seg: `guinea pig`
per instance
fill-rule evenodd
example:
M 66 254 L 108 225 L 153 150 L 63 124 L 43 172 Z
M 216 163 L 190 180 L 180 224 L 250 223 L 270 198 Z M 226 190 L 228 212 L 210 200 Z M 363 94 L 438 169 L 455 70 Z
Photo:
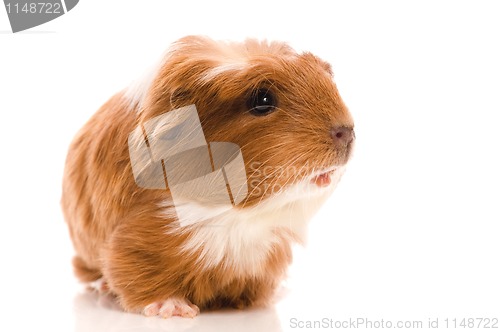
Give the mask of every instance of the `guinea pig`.
M 156 67 L 146 76 L 112 97 L 91 118 L 78 133 L 70 146 L 65 166 L 61 204 L 76 254 L 73 263 L 76 276 L 82 282 L 96 284 L 114 296 L 125 311 L 166 318 L 171 316 L 194 317 L 202 310 L 226 307 L 241 308 L 268 304 L 292 260 L 291 245 L 305 241 L 308 221 L 335 188 L 351 155 L 355 138 L 353 120 L 338 92 L 330 65 L 311 53 L 298 53 L 285 43 L 250 40 L 239 43 L 214 40 L 199 36 L 187 36 L 172 44 Z M 175 199 L 171 180 L 162 176 L 158 186 L 145 186 L 138 182 L 140 170 L 134 169 L 132 146 L 134 142 L 149 147 L 158 135 L 175 128 L 167 122 L 156 120 L 176 112 L 172 121 L 188 114 L 197 115 L 186 123 L 202 130 L 198 152 L 189 157 L 211 156 L 206 163 L 213 174 L 228 164 L 215 165 L 214 142 L 224 142 L 235 148 L 240 158 L 234 158 L 244 177 L 243 195 L 227 204 L 200 198 L 215 182 L 206 182 Z M 169 158 L 169 163 L 179 161 L 180 169 L 205 167 L 178 154 Z M 156 158 L 148 165 L 165 174 L 168 161 Z M 157 140 L 155 144 L 174 147 L 187 141 Z M 180 212 L 189 217 L 189 223 L 179 223 Z M 230 192 L 229 182 L 224 182 L 223 188 Z

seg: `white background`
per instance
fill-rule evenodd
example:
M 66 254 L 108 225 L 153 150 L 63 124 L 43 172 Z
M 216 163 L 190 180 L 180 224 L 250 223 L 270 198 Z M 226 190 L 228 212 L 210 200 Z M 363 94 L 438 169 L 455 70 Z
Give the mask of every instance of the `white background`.
M 83 0 L 69 13 L 49 23 L 18 34 L 12 34 L 4 8 L 0 6 L 0 221 L 0 330 L 5 331 L 229 331 L 294 331 L 291 319 L 306 320 L 367 318 L 373 321 L 422 320 L 426 326 L 429 318 L 438 319 L 442 328 L 446 319 L 475 317 L 500 318 L 499 222 L 500 174 L 499 144 L 500 140 L 500 12 L 496 1 L 323 1 L 286 2 L 272 1 L 223 2 L 211 1 L 113 1 Z M 158 58 L 171 41 L 188 34 L 205 34 L 214 38 L 241 40 L 247 36 L 288 41 L 298 50 L 310 50 L 333 64 L 336 82 L 356 121 L 357 151 L 337 191 L 311 223 L 308 247 L 298 250 L 289 278 L 275 305 L 261 310 L 203 313 L 195 319 L 157 319 L 122 313 L 84 290 L 72 275 L 70 262 L 73 252 L 59 206 L 62 171 L 67 147 L 74 134 L 105 100 L 121 89 Z

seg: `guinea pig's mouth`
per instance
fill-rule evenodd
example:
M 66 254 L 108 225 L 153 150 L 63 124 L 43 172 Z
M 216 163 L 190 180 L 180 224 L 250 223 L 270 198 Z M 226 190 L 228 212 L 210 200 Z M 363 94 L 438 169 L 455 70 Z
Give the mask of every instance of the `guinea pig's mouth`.
M 338 168 L 334 168 L 329 170 L 321 172 L 322 173 L 317 173 L 311 177 L 311 182 L 319 187 L 326 187 L 330 185 L 332 181 L 331 182 L 331 177 L 336 170 Z

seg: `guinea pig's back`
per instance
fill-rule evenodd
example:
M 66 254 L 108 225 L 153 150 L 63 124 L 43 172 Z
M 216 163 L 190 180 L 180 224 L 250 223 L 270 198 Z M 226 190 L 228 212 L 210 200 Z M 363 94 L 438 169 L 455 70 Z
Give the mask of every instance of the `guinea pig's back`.
M 137 124 L 137 114 L 131 105 L 121 94 L 117 94 L 102 106 L 81 129 L 71 143 L 67 157 L 63 179 L 63 189 L 61 203 L 63 211 L 77 255 L 73 262 L 77 276 L 83 281 L 91 281 L 96 279 L 100 276 L 99 255 L 100 251 L 125 212 L 132 204 L 133 198 L 139 196 L 136 192 L 139 188 L 129 179 L 133 179 L 129 158 L 127 144 L 128 135 Z

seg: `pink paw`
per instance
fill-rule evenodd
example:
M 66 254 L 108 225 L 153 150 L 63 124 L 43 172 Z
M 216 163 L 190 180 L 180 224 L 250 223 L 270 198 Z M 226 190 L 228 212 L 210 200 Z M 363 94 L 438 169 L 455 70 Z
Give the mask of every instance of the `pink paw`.
M 175 316 L 185 317 L 192 318 L 198 315 L 200 311 L 198 307 L 189 301 L 185 299 L 175 298 L 169 298 L 168 300 L 155 302 L 148 305 L 144 308 L 143 313 L 146 316 L 159 316 L 163 318 L 167 318 Z
M 89 283 L 88 286 L 89 288 L 94 290 L 98 292 L 100 294 L 106 294 L 110 291 L 107 282 L 103 279 L 105 278 L 101 278 L 99 279 Z

